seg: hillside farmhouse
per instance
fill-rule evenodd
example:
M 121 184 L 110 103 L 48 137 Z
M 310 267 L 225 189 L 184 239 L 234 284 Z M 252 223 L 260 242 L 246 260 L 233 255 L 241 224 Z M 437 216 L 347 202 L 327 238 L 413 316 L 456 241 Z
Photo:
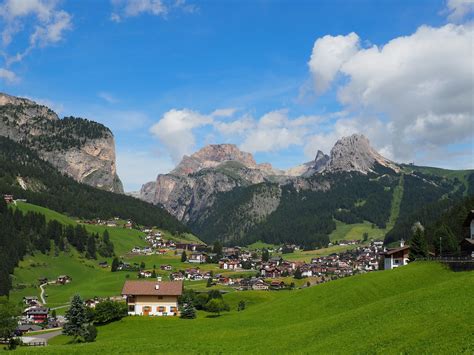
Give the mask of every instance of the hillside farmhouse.
M 384 259 L 384 270 L 390 270 L 397 267 L 407 265 L 408 261 L 410 247 L 404 245 L 403 241 L 402 241 L 399 248 L 389 249 L 383 253 Z
M 182 295 L 183 285 L 182 281 L 157 282 L 147 281 L 128 281 L 125 282 L 122 291 L 122 296 L 126 299 L 129 315 L 160 316 L 176 316 L 179 314 L 178 307 L 178 297 Z

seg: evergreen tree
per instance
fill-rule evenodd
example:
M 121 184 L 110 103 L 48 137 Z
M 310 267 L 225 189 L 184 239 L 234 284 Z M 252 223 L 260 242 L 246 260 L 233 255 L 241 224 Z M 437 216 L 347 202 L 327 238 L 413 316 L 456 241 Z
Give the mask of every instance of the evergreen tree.
M 434 233 L 434 238 L 433 243 L 435 247 L 435 250 L 438 256 L 440 255 L 440 245 L 441 247 L 441 256 L 452 256 L 458 253 L 458 247 L 459 243 L 456 238 L 454 234 L 449 227 L 443 224 L 437 228 Z
M 242 301 L 239 301 L 237 309 L 237 311 L 241 311 L 245 310 L 246 306 L 246 305 L 245 301 L 241 300 Z
M 66 312 L 65 318 L 66 316 L 67 321 L 63 327 L 63 334 L 73 336 L 75 341 L 84 336 L 86 332 L 87 322 L 88 321 L 87 312 L 86 308 L 80 295 L 77 294 L 72 297 L 70 308 Z
M 262 260 L 263 262 L 267 262 L 269 260 L 270 256 L 269 251 L 267 249 L 263 249 L 262 252 Z
M 181 302 L 181 313 L 180 317 L 184 319 L 192 319 L 196 318 L 196 309 L 193 304 L 192 298 L 190 294 L 185 294 L 182 299 Z
M 217 254 L 216 255 L 216 259 L 218 260 L 222 258 L 223 254 L 223 247 L 221 243 L 218 240 L 214 242 L 213 249 L 213 253 Z
M 92 259 L 96 259 L 96 246 L 95 237 L 92 235 L 90 235 L 87 239 L 87 247 L 86 254 L 88 258 Z
M 16 305 L 10 302 L 3 296 L 0 300 L 0 339 L 9 339 L 13 334 L 18 324 L 17 325 L 18 320 L 17 319 L 20 314 L 20 311 Z
M 112 262 L 111 269 L 112 272 L 116 272 L 119 266 L 119 259 L 116 257 L 114 257 Z
M 184 249 L 181 256 L 181 262 L 186 262 L 187 260 L 187 255 Z
M 413 225 L 412 229 L 413 235 L 410 241 L 410 245 L 409 260 L 412 261 L 416 260 L 418 258 L 423 258 L 428 256 L 428 252 L 427 245 L 424 233 L 424 227 L 418 222 Z
M 211 287 L 212 285 L 212 278 L 208 278 L 207 281 L 206 287 Z

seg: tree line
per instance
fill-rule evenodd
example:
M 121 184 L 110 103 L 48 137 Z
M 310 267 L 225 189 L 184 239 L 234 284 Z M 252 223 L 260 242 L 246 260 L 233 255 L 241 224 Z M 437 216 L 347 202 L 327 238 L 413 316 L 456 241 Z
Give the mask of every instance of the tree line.
M 12 287 L 11 275 L 18 264 L 26 254 L 38 251 L 43 253 L 67 251 L 72 247 L 89 258 L 94 259 L 98 256 L 109 257 L 114 254 L 114 247 L 106 230 L 102 235 L 88 233 L 84 226 L 80 225 L 73 226 L 69 225 L 65 226 L 55 220 L 46 221 L 44 214 L 33 212 L 24 213 L 17 209 L 9 208 L 2 197 L 0 201 L 0 295 L 8 295 Z

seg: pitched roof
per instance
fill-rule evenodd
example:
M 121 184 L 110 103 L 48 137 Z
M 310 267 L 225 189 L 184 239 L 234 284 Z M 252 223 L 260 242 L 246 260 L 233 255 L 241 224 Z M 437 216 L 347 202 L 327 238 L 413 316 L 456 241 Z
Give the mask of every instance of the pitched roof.
M 391 255 L 400 251 L 408 250 L 411 247 L 407 246 L 402 247 L 388 250 L 386 252 L 382 253 L 387 256 L 390 255 Z
M 460 243 L 467 242 L 471 244 L 474 244 L 474 239 L 467 238 L 463 239 Z
M 125 282 L 122 291 L 122 295 L 156 295 L 179 296 L 182 294 L 183 286 L 183 281 L 163 281 L 159 282 L 145 281 L 129 281 L 129 280 Z

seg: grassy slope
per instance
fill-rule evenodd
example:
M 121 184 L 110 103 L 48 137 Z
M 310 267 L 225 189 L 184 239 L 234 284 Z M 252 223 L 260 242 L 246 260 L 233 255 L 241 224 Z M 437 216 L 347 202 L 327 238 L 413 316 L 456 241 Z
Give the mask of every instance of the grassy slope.
M 457 178 L 462 182 L 463 182 L 467 190 L 468 187 L 467 178 L 468 175 L 474 172 L 474 170 L 452 170 L 440 168 L 433 167 L 417 166 L 411 166 L 405 165 L 404 170 L 408 172 L 414 171 L 418 171 L 426 174 L 430 174 L 443 177 L 448 179 L 452 179 Z
M 95 343 L 75 345 L 53 346 L 35 350 L 51 353 L 122 352 L 145 353 L 221 353 L 225 348 L 226 353 L 354 353 L 470 353 L 474 352 L 474 341 L 472 335 L 472 322 L 474 311 L 471 305 L 474 288 L 473 272 L 454 273 L 435 263 L 417 263 L 396 270 L 373 273 L 342 279 L 307 289 L 285 292 L 267 292 L 255 293 L 256 297 L 262 295 L 263 299 L 256 299 L 254 304 L 243 312 L 233 311 L 218 318 L 206 318 L 201 316 L 194 320 L 133 317 L 99 328 L 99 335 Z M 240 292 L 227 296 L 234 306 L 238 300 Z M 267 300 L 264 295 L 271 294 Z
M 37 280 L 41 277 L 46 277 L 51 280 L 62 274 L 66 274 L 72 277 L 73 282 L 64 286 L 49 285 L 45 288 L 48 295 L 47 304 L 50 308 L 66 304 L 74 293 L 80 293 L 82 297 L 87 298 L 95 296 L 110 296 L 119 295 L 127 274 L 129 274 L 131 279 L 136 278 L 136 272 L 122 272 L 112 273 L 109 268 L 105 269 L 98 266 L 99 261 L 108 260 L 110 265 L 112 258 L 101 258 L 99 255 L 97 260 L 89 260 L 82 257 L 74 250 L 69 253 L 60 253 L 56 256 L 52 250 L 49 255 L 38 254 L 26 256 L 15 270 L 13 282 L 16 286 L 20 285 L 24 288 L 17 288 L 11 291 L 11 298 L 16 301 L 20 301 L 23 296 L 40 294 Z M 105 229 L 109 230 L 110 238 L 114 245 L 115 253 L 128 262 L 146 263 L 147 268 L 151 268 L 155 264 L 158 269 L 161 264 L 172 264 L 175 269 L 181 269 L 190 268 L 189 264 L 180 263 L 179 256 L 174 256 L 172 252 L 162 256 L 155 255 L 151 256 L 129 256 L 125 255 L 135 246 L 145 246 L 146 244 L 142 237 L 144 233 L 134 230 L 93 225 L 85 225 L 88 231 L 102 234 Z M 46 208 L 32 204 L 19 202 L 16 207 L 24 212 L 31 211 L 44 214 L 47 220 L 55 219 L 64 224 L 76 225 L 77 223 L 74 219 Z M 165 239 L 170 237 L 181 242 L 182 238 L 172 236 L 168 231 L 163 231 Z M 194 242 L 201 241 L 192 235 L 186 235 L 184 239 Z M 218 270 L 217 265 L 204 265 L 201 269 Z M 169 272 L 162 272 L 163 276 L 167 276 Z

